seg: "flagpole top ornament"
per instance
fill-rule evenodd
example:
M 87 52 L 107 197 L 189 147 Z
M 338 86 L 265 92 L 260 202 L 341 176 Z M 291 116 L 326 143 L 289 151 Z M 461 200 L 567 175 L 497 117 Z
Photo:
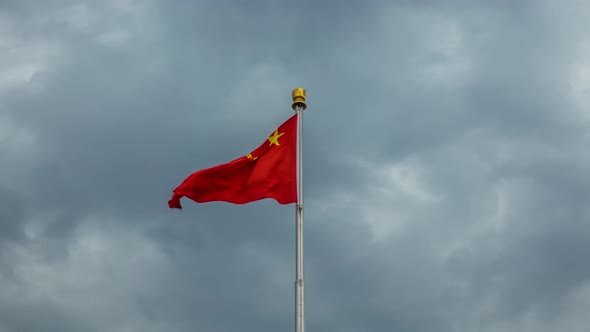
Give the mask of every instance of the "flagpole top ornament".
M 299 88 L 295 88 L 292 92 L 292 98 L 293 102 L 292 107 L 295 111 L 297 106 L 301 106 L 304 111 L 306 108 L 306 102 L 305 104 L 306 97 L 306 93 L 305 89 L 298 87 Z

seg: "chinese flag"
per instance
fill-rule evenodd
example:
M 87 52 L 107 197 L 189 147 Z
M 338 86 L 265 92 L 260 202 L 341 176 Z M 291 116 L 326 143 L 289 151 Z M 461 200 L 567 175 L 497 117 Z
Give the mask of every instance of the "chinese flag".
M 294 115 L 275 130 L 258 148 L 244 156 L 227 163 L 194 172 L 177 187 L 168 203 L 170 208 L 182 209 L 179 199 L 186 197 L 198 203 L 217 201 L 223 201 L 238 204 L 243 204 L 271 197 L 281 204 L 297 203 L 297 195 L 296 155 L 297 147 L 297 115 Z

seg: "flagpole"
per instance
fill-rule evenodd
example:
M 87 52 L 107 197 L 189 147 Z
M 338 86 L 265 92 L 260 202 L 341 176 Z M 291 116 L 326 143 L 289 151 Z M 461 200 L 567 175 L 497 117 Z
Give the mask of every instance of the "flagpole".
M 295 295 L 295 332 L 305 332 L 305 294 L 304 290 L 303 261 L 303 112 L 306 108 L 306 91 L 302 88 L 297 88 L 292 91 L 292 96 L 293 102 L 292 107 L 298 116 L 297 123 L 297 163 L 298 195 L 296 207 L 296 258 Z

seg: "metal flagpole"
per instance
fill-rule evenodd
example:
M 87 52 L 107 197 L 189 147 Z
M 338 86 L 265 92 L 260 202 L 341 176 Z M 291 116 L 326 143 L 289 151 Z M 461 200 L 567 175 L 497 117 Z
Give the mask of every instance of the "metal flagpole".
M 292 97 L 293 101 L 292 108 L 298 114 L 297 133 L 297 166 L 298 192 L 298 197 L 296 207 L 296 261 L 295 296 L 295 332 L 305 332 L 305 296 L 304 287 L 303 264 L 303 143 L 303 112 L 306 108 L 306 91 L 302 88 L 297 88 L 292 91 Z

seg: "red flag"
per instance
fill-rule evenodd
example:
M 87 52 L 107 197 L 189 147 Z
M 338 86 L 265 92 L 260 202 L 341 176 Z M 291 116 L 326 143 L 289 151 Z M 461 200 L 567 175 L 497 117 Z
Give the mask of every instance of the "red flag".
M 280 126 L 256 149 L 250 153 L 225 164 L 194 172 L 179 185 L 173 192 L 172 198 L 168 203 L 170 208 L 176 208 L 181 209 L 180 199 L 184 196 L 196 202 L 201 203 L 215 201 L 223 201 L 238 204 L 243 204 L 271 197 L 281 204 L 295 203 L 297 199 L 296 153 L 297 149 L 297 115 L 294 115 Z

